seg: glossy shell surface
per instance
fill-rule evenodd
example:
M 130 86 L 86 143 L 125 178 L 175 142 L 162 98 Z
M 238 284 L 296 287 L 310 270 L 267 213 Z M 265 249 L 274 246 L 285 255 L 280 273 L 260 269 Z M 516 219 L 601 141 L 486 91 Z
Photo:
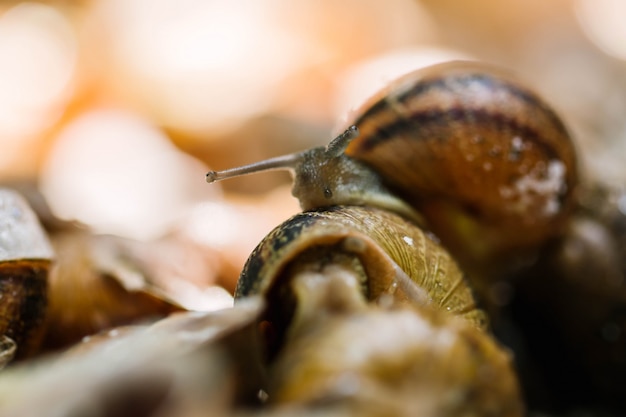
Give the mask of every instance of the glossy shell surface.
M 534 245 L 559 232 L 569 212 L 578 175 L 575 150 L 566 128 L 554 111 L 538 96 L 509 75 L 485 65 L 471 62 L 452 62 L 417 70 L 393 82 L 365 105 L 352 122 L 361 133 L 348 147 L 346 154 L 372 166 L 398 194 L 417 207 L 425 217 L 433 231 L 455 252 L 457 248 L 474 251 L 476 256 Z

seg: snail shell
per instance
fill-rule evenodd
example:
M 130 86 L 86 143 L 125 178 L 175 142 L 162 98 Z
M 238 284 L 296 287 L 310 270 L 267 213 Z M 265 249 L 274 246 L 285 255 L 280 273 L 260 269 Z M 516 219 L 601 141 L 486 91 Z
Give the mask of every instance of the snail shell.
M 532 247 L 561 232 L 571 209 L 578 174 L 575 150 L 566 128 L 554 111 L 537 95 L 513 77 L 487 65 L 468 62 L 452 62 L 417 70 L 396 80 L 364 106 L 352 123 L 358 127 L 360 134 L 347 148 L 346 154 L 373 167 L 392 190 L 415 207 L 425 218 L 430 228 L 456 256 L 467 259 L 467 251 L 474 258 L 494 258 L 494 254 Z
M 47 303 L 47 280 L 53 254 L 50 244 L 36 216 L 23 198 L 12 190 L 0 189 L 0 335 L 4 345 L 11 340 L 17 345 L 16 358 L 22 358 L 34 353 L 41 340 Z
M 456 263 L 447 252 L 434 239 L 412 223 L 394 213 L 373 207 L 339 206 L 330 209 L 299 213 L 276 228 L 256 247 L 243 268 L 235 294 L 235 299 L 261 293 L 268 301 L 268 321 L 276 325 L 279 333 L 287 326 L 289 318 L 293 313 L 293 300 L 284 294 L 287 267 L 298 258 L 312 253 L 311 257 L 323 264 L 328 259 L 323 251 L 330 251 L 336 256 L 345 254 L 345 262 L 352 263 L 354 269 L 360 271 L 362 290 L 368 299 L 376 299 L 385 294 L 390 294 L 395 298 L 422 304 L 427 303 L 456 315 L 463 316 L 475 327 L 484 328 L 486 320 L 483 312 L 476 307 L 471 291 Z M 322 253 L 311 252 L 318 248 L 323 248 Z

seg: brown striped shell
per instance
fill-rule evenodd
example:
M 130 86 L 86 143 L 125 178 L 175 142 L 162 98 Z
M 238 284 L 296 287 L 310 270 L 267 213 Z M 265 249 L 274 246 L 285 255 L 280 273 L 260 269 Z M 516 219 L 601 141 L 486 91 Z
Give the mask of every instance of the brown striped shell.
M 351 123 L 357 126 L 361 134 L 347 147 L 346 154 L 370 166 L 382 176 L 383 182 L 420 212 L 430 227 L 457 256 L 479 258 L 522 248 L 529 248 L 560 232 L 571 208 L 578 175 L 575 150 L 568 133 L 558 116 L 539 96 L 509 75 L 483 64 L 467 62 L 451 62 L 414 71 L 395 81 L 365 105 Z

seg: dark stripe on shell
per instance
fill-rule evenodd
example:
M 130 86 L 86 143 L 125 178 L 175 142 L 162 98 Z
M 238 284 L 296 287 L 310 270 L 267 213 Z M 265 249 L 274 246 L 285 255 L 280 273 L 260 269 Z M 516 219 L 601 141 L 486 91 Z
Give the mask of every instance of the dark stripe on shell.
M 484 109 L 458 106 L 446 109 L 433 109 L 412 114 L 409 118 L 396 118 L 393 122 L 380 126 L 370 136 L 357 139 L 357 146 L 364 151 L 370 151 L 380 143 L 396 135 L 412 130 L 438 128 L 445 128 L 451 123 L 466 121 L 476 124 L 493 125 L 499 128 L 511 131 L 531 141 L 541 148 L 549 158 L 557 158 L 558 153 L 550 144 L 544 141 L 540 133 L 528 125 L 524 125 L 515 119 L 503 113 L 489 112 Z M 421 95 L 425 94 L 434 89 L 445 90 L 452 93 L 461 92 L 471 85 L 478 82 L 494 90 L 502 90 L 524 102 L 529 106 L 540 108 L 558 133 L 567 137 L 568 133 L 563 123 L 555 113 L 538 97 L 534 93 L 520 88 L 510 83 L 487 74 L 477 74 L 472 73 L 451 78 L 440 78 L 421 80 L 410 89 L 397 96 L 394 101 L 406 105 L 408 101 L 419 100 Z M 365 120 L 378 118 L 381 113 L 393 111 L 388 99 L 383 98 L 370 107 L 355 123 L 357 127 Z

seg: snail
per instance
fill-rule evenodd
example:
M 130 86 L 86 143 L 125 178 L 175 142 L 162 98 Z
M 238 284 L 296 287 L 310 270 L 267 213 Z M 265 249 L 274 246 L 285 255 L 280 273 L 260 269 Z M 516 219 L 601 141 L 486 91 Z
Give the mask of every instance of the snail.
M 48 275 L 53 257 L 53 251 L 46 235 L 32 209 L 20 195 L 10 189 L 0 189 L 0 339 L 2 339 L 2 362 L 5 363 L 12 358 L 7 357 L 7 347 L 9 352 L 15 351 L 15 357 L 19 359 L 33 354 L 37 349 L 43 335 L 43 328 L 47 302 Z
M 297 214 L 278 226 L 263 239 L 249 257 L 242 271 L 235 295 L 237 303 L 261 295 L 267 304 L 258 326 L 268 354 L 268 392 L 271 405 L 299 404 L 314 408 L 330 402 L 341 408 L 347 407 L 359 415 L 416 415 L 411 407 L 428 405 L 423 415 L 461 415 L 468 410 L 483 415 L 522 415 L 523 408 L 511 357 L 487 332 L 486 316 L 476 305 L 470 288 L 456 262 L 435 238 L 410 221 L 390 211 L 375 207 L 337 206 Z M 386 413 L 372 414 L 372 400 L 378 409 L 389 402 L 396 405 Z M 367 389 L 351 391 L 341 382 L 342 375 L 358 386 Z M 402 386 L 401 395 L 392 388 Z
M 373 205 L 393 211 L 413 220 L 432 231 L 464 266 L 479 268 L 496 262 L 507 263 L 506 256 L 530 252 L 547 240 L 562 233 L 575 200 L 575 190 L 578 177 L 576 153 L 568 131 L 556 113 L 537 95 L 511 76 L 498 69 L 479 63 L 455 61 L 416 70 L 396 80 L 365 104 L 352 121 L 352 126 L 328 145 L 223 171 L 209 171 L 206 176 L 208 182 L 271 169 L 288 169 L 294 172 L 293 195 L 298 199 L 304 211 L 337 205 Z

